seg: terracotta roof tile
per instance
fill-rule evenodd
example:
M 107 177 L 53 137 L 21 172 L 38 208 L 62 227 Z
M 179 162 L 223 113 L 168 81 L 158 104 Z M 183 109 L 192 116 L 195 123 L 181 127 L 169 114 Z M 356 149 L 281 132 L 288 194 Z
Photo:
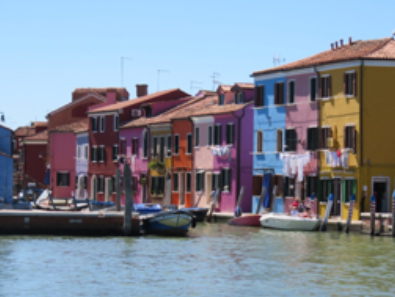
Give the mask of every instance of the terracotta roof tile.
M 116 96 L 117 100 L 121 101 L 123 96 L 127 96 L 127 98 L 129 94 L 126 88 L 120 88 L 109 87 L 105 88 L 76 88 L 72 93 L 72 97 L 73 101 L 83 97 L 90 93 L 93 93 L 104 98 L 105 100 L 107 93 L 108 92 L 112 92 L 110 91 L 116 92 Z
M 39 141 L 48 140 L 48 130 L 45 130 L 32 136 L 26 137 L 25 140 L 34 141 Z
M 35 121 L 37 122 L 33 122 L 32 121 L 31 126 L 35 128 L 36 127 L 43 127 L 48 126 L 48 122 L 43 121 L 41 122 Z
M 89 119 L 87 118 L 76 122 L 75 122 L 63 125 L 60 125 L 50 129 L 50 133 L 55 132 L 73 132 L 77 133 L 81 132 L 88 131 L 89 125 Z
M 237 87 L 243 89 L 254 89 L 254 84 L 252 83 L 235 83 L 234 86 L 232 86 L 231 90 L 233 90 L 233 88 Z
M 230 92 L 232 87 L 232 85 L 222 85 L 222 84 L 218 86 L 217 90 L 221 89 L 222 90 L 225 92 Z
M 22 137 L 31 136 L 35 134 L 35 128 L 34 128 L 30 126 L 21 126 L 23 127 L 19 127 L 15 130 L 14 135 L 18 137 Z
M 144 96 L 129 100 L 105 106 L 100 108 L 94 109 L 89 111 L 89 113 L 99 113 L 103 112 L 116 111 L 120 109 L 124 108 L 143 103 L 147 103 L 151 101 L 152 100 L 167 96 L 172 96 L 176 97 L 174 99 L 180 98 L 183 97 L 190 95 L 179 89 L 171 89 L 169 90 L 161 91 L 157 92 Z
M 310 67 L 325 64 L 345 61 L 359 59 L 395 59 L 395 41 L 391 38 L 380 39 L 361 41 L 355 41 L 350 44 L 346 44 L 336 49 L 331 49 L 303 59 L 276 67 L 254 72 L 253 72 L 252 76 L 280 71 L 286 71 L 299 68 Z

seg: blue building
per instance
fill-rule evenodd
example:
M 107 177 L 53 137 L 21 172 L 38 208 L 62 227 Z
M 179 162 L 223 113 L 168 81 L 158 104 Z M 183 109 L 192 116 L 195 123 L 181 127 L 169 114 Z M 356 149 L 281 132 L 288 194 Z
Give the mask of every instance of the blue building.
M 13 186 L 13 171 L 12 146 L 13 134 L 12 130 L 6 127 L 0 125 L 0 200 L 4 200 L 4 202 L 12 202 Z
M 270 207 L 273 194 L 273 188 L 277 189 L 273 196 L 282 196 L 283 186 L 283 163 L 280 158 L 280 154 L 284 149 L 286 122 L 285 91 L 286 77 L 276 73 L 265 75 L 254 75 L 255 95 L 253 142 L 254 147 L 253 158 L 253 212 L 257 209 L 263 183 L 267 187 L 267 192 L 264 201 L 264 207 Z M 280 212 L 283 211 L 283 205 L 275 205 L 275 210 Z

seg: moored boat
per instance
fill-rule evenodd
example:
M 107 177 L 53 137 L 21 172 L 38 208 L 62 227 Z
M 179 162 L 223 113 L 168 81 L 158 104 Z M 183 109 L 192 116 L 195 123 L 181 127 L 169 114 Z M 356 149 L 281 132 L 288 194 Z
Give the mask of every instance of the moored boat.
M 317 218 L 312 218 L 293 216 L 285 214 L 279 213 L 267 213 L 261 215 L 260 222 L 263 227 L 268 228 L 283 230 L 302 231 L 314 231 L 319 227 L 321 220 Z
M 261 222 L 260 221 L 261 215 L 259 214 L 246 214 L 239 217 L 234 218 L 228 221 L 229 226 L 230 225 L 245 226 L 261 226 Z
M 175 236 L 183 236 L 187 234 L 190 227 L 195 228 L 196 221 L 193 215 L 189 212 L 180 210 L 174 211 L 168 211 L 156 213 L 149 214 L 140 216 L 140 218 L 143 222 L 143 229 L 146 234 L 164 235 Z
M 183 208 L 179 210 L 186 211 L 192 213 L 195 217 L 196 218 L 196 222 L 203 222 L 209 210 L 209 208 L 197 207 L 193 207 L 189 208 Z

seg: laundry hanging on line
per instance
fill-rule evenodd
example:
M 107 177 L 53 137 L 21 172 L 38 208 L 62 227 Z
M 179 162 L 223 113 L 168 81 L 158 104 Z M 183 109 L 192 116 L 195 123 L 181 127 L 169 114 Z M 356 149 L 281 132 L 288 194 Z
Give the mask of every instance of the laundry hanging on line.
M 304 177 L 303 170 L 304 166 L 308 164 L 311 160 L 311 156 L 310 152 L 305 152 L 307 153 L 300 154 L 280 153 L 280 158 L 283 162 L 283 172 L 285 176 L 290 177 L 298 176 L 298 181 L 303 181 Z

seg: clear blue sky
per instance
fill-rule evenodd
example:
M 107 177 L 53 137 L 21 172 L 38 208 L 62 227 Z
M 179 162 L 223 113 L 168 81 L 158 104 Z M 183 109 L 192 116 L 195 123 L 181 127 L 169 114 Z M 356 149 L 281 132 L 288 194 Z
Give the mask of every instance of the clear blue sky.
M 14 128 L 38 120 L 44 120 L 47 113 L 69 102 L 73 89 L 81 87 L 121 87 L 121 57 L 132 57 L 124 62 L 124 85 L 134 99 L 136 83 L 148 83 L 150 93 L 157 90 L 157 69 L 169 70 L 161 74 L 160 89 L 180 88 L 190 93 L 191 81 L 199 81 L 203 89 L 213 89 L 211 74 L 215 71 L 220 74 L 218 81 L 228 84 L 236 82 L 253 82 L 249 75 L 254 71 L 273 67 L 273 55 L 278 55 L 290 62 L 330 48 L 330 43 L 341 39 L 372 39 L 390 36 L 395 28 L 395 1 L 316 1 L 270 1 L 246 0 L 242 1 L 228 0 L 173 1 L 155 0 L 136 1 L 118 0 L 105 1 L 95 0 L 34 0 L 0 0 L 0 112 L 4 112 L 6 117 L 5 125 Z

